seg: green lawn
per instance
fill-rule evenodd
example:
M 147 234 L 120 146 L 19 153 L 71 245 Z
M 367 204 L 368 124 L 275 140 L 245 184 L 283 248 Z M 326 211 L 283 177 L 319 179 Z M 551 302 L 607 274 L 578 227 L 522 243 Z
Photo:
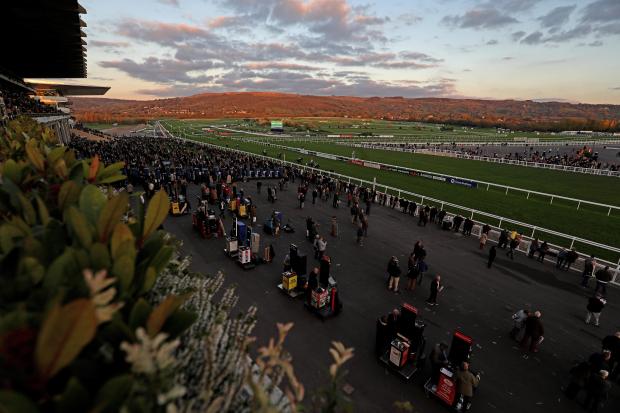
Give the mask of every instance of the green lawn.
M 620 178 L 599 176 L 511 165 L 498 164 L 480 161 L 450 158 L 430 155 L 415 154 L 384 150 L 357 148 L 329 143 L 322 143 L 291 141 L 279 141 L 280 145 L 303 148 L 315 151 L 335 154 L 350 157 L 354 151 L 357 158 L 467 178 L 542 192 L 607 204 L 620 206 Z

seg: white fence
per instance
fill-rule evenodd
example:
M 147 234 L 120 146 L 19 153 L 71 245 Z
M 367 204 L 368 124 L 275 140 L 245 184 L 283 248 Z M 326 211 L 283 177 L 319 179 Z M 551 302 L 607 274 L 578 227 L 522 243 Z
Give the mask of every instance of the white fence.
M 447 179 L 453 179 L 462 182 L 474 182 L 481 186 L 486 186 L 487 192 L 491 187 L 500 189 L 507 194 L 511 191 L 527 194 L 527 200 L 533 195 L 548 197 L 552 205 L 555 199 L 559 199 L 572 202 L 576 204 L 576 209 L 579 210 L 582 204 L 596 206 L 607 210 L 607 215 L 610 216 L 612 211 L 620 211 L 620 206 L 606 204 L 580 199 L 573 198 L 515 187 L 492 183 L 484 181 L 429 171 L 405 167 L 397 165 L 386 164 L 379 162 L 344 156 L 325 153 L 299 148 L 280 145 L 260 140 L 243 139 L 242 140 L 266 146 L 278 148 L 295 152 L 306 155 L 312 155 L 334 160 L 356 160 L 370 164 L 380 165 L 389 170 L 399 169 L 400 170 L 443 177 Z
M 570 172 L 590 174 L 600 176 L 605 176 L 620 177 L 620 171 L 614 171 L 607 169 L 603 169 L 587 168 L 536 162 L 523 161 L 510 159 L 464 154 L 460 152 L 452 150 L 432 148 L 425 148 L 421 149 L 415 148 L 405 148 L 395 145 L 374 144 L 360 143 L 355 143 L 338 142 L 337 144 L 344 146 L 355 147 L 369 149 L 378 149 L 385 150 L 408 153 L 431 154 L 441 154 L 448 155 L 455 158 L 482 161 L 496 163 L 507 164 L 547 169 L 557 170 Z
M 469 217 L 478 225 L 486 223 L 490 220 L 498 221 L 497 225 L 489 224 L 496 233 L 504 229 L 511 230 L 515 228 L 524 228 L 532 232 L 528 235 L 523 233 L 523 241 L 520 247 L 522 251 L 527 251 L 531 242 L 534 238 L 541 238 L 545 235 L 549 235 L 566 240 L 566 244 L 562 246 L 549 242 L 551 250 L 559 251 L 563 248 L 572 248 L 576 243 L 594 248 L 604 250 L 619 257 L 618 262 L 612 262 L 607 260 L 597 259 L 599 266 L 609 266 L 613 273 L 613 284 L 620 285 L 620 248 L 613 247 L 608 245 L 562 233 L 481 211 L 411 192 L 373 182 L 364 180 L 295 163 L 238 149 L 228 148 L 223 146 L 192 140 L 193 142 L 221 150 L 249 155 L 306 171 L 310 171 L 344 181 L 376 189 L 380 192 L 387 193 L 400 197 L 407 197 L 408 200 L 415 201 L 419 204 L 432 203 L 437 205 L 442 209 L 450 208 L 469 213 Z M 578 265 L 577 269 L 582 267 L 585 260 L 591 253 L 579 253 Z M 184 138 L 178 138 L 171 134 L 158 122 L 159 127 L 163 135 L 177 139 L 182 140 Z

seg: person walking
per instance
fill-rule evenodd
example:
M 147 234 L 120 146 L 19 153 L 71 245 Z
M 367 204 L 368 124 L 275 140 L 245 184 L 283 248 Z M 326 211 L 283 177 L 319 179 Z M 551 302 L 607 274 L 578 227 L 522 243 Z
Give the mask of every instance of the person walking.
M 606 266 L 605 268 L 597 271 L 595 275 L 596 281 L 595 294 L 600 290 L 603 296 L 607 296 L 607 284 L 611 281 L 612 277 L 611 273 L 609 270 L 609 266 Z
M 521 309 L 512 316 L 513 323 L 513 327 L 510 333 L 509 332 L 510 337 L 514 340 L 518 340 L 518 337 L 525 326 L 525 322 L 530 315 L 530 311 L 527 309 Z
M 538 238 L 535 238 L 530 244 L 529 250 L 528 253 L 528 258 L 533 258 L 536 251 L 537 252 L 539 248 L 539 243 Z
M 430 294 L 428 299 L 425 303 L 431 306 L 435 306 L 438 305 L 437 300 L 438 293 L 439 293 L 443 290 L 443 286 L 441 284 L 441 277 L 438 273 L 434 279 L 431 283 L 430 288 Z
M 601 404 L 602 404 L 607 400 L 608 394 L 611 388 L 611 385 L 607 379 L 609 375 L 609 372 L 605 370 L 600 370 L 599 372 L 590 377 L 586 385 L 587 394 L 584 402 L 584 406 L 588 413 L 597 413 Z
M 312 192 L 312 204 L 314 205 L 316 204 L 316 200 L 318 196 L 318 192 L 316 188 L 314 188 Z
M 463 361 L 459 370 L 456 374 L 456 391 L 458 396 L 457 400 L 462 397 L 463 401 L 460 411 L 465 412 L 469 411 L 471 407 L 471 400 L 473 396 L 474 390 L 478 385 L 480 378 L 469 371 L 469 363 Z
M 593 276 L 597 263 L 594 255 L 592 255 L 584 261 L 584 269 L 582 273 L 582 275 L 581 286 L 587 288 L 589 279 Z
M 606 304 L 606 300 L 597 292 L 594 296 L 589 298 L 587 306 L 587 314 L 585 320 L 585 324 L 590 324 L 590 320 L 593 319 L 595 327 L 599 327 L 599 323 L 600 315 L 603 309 Z
M 338 227 L 337 218 L 336 216 L 332 216 L 331 221 L 331 230 L 330 232 L 331 236 L 336 237 L 338 237 Z
M 538 251 L 539 252 L 538 261 L 544 263 L 545 256 L 547 253 L 549 249 L 547 241 L 543 241 Z
M 387 267 L 388 279 L 388 290 L 393 290 L 396 294 L 400 294 L 398 288 L 401 271 L 399 264 L 398 258 L 396 256 L 392 256 L 389 262 Z
M 357 243 L 359 246 L 363 246 L 364 231 L 363 230 L 362 224 L 360 223 L 357 228 Z
M 530 344 L 529 347 L 529 351 L 535 353 L 539 352 L 538 347 L 542 342 L 544 338 L 544 328 L 541 319 L 542 315 L 540 311 L 536 311 L 533 315 L 529 315 L 525 321 L 525 332 L 520 344 L 522 348 L 526 348 L 529 341 Z
M 320 236 L 317 242 L 318 252 L 318 259 L 321 260 L 325 254 L 326 253 L 327 243 L 323 237 L 324 236 Z
M 511 239 L 509 245 L 509 250 L 506 255 L 510 257 L 512 261 L 513 259 L 514 261 L 514 250 L 518 248 L 521 239 L 519 235 L 518 235 Z
M 404 289 L 412 291 L 416 288 L 417 274 L 417 267 L 414 252 L 412 252 L 409 257 L 407 265 L 408 267 L 407 277 L 408 281 L 407 285 Z
M 496 247 L 494 246 L 492 246 L 489 252 L 489 254 L 487 266 L 490 269 L 496 257 L 497 253 Z
M 299 192 L 298 195 L 299 204 L 299 208 L 302 209 L 304 208 L 305 198 L 305 194 L 303 192 Z
M 480 236 L 479 239 L 479 249 L 482 250 L 483 250 L 486 244 L 488 239 L 488 235 L 487 234 L 483 232 Z

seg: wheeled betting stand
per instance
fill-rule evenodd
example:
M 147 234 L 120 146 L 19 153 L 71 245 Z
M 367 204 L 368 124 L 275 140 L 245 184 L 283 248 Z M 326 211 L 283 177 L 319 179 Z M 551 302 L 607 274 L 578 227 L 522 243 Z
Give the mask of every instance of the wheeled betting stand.
M 340 299 L 336 281 L 331 277 L 329 277 L 329 282 L 326 288 L 321 287 L 311 292 L 310 302 L 304 301 L 304 307 L 324 321 L 325 319 L 339 315 L 342 310 L 342 303 Z
M 464 362 L 469 362 L 472 354 L 473 346 L 473 339 L 459 331 L 455 331 L 452 340 L 448 357 L 448 365 L 440 368 L 437 383 L 432 383 L 432 377 L 425 382 L 424 387 L 425 392 L 428 397 L 432 396 L 438 399 L 451 408 L 457 411 L 462 411 L 463 400 L 457 396 L 456 376 L 460 365 Z M 471 372 L 476 375 L 474 371 L 470 369 Z
M 424 351 L 426 344 L 424 333 L 425 325 L 422 320 L 418 319 L 418 308 L 406 303 L 400 307 L 400 317 L 396 319 L 389 316 L 382 316 L 377 321 L 375 350 L 379 360 L 395 373 L 404 379 L 409 380 L 418 370 L 422 368 L 426 358 Z
M 291 271 L 285 271 L 282 275 L 281 282 L 276 287 L 292 298 L 295 298 L 305 293 L 307 262 L 307 256 L 299 251 L 297 246 L 294 244 L 290 244 L 289 255 L 291 267 Z

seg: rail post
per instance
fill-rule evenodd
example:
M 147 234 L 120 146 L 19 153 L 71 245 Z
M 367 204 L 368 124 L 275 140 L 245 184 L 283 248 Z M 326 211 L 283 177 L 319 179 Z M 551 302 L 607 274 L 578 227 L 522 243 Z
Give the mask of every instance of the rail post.
M 577 210 L 579 210 L 580 209 L 581 201 L 579 201 L 577 206 Z
M 611 216 L 610 215 L 612 208 L 611 206 L 608 211 L 608 212 L 607 216 Z
M 535 230 L 536 232 L 536 228 L 535 225 L 532 229 L 532 233 L 530 237 L 531 238 L 533 239 L 534 238 Z
M 575 241 L 575 240 L 574 236 L 571 241 L 571 243 L 569 249 L 572 249 L 574 245 Z
M 553 202 L 554 198 L 555 197 L 551 196 L 550 203 L 551 205 Z

